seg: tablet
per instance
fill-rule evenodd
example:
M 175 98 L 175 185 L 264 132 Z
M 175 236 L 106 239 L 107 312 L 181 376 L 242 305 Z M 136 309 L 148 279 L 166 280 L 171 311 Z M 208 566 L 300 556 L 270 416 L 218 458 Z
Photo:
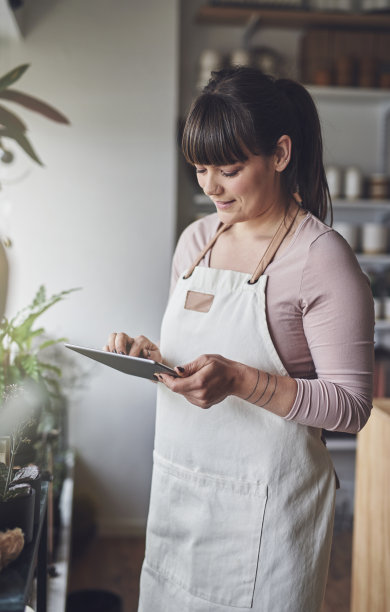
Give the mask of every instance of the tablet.
M 153 380 L 157 380 L 154 373 L 166 373 L 176 377 L 179 375 L 171 368 L 153 360 L 119 354 L 70 344 L 65 344 L 65 347 L 115 369 L 127 374 Z

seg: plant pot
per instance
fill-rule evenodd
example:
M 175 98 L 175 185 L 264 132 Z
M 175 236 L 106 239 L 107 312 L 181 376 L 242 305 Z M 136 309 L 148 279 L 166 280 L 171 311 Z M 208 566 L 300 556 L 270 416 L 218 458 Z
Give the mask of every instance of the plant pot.
M 35 493 L 34 518 L 34 527 L 39 523 L 40 513 L 41 489 L 42 477 L 38 467 L 33 465 L 18 469 L 11 482 L 10 487 L 21 484 L 28 484 L 34 489 Z
M 35 490 L 31 487 L 29 494 L 12 498 L 8 500 L 0 502 L 0 530 L 12 529 L 17 527 L 21 528 L 24 534 L 26 544 L 30 543 L 33 537 L 34 525 Z

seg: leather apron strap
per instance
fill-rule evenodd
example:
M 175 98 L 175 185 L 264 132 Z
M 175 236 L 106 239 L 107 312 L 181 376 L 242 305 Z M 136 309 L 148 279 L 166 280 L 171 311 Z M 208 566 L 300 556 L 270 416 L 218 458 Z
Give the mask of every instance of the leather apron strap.
M 199 254 L 194 262 L 191 267 L 184 276 L 183 279 L 188 279 L 192 274 L 194 270 L 199 264 L 200 262 L 211 248 L 212 248 L 216 241 L 219 236 L 226 230 L 232 226 L 230 225 L 223 224 L 214 236 Z
M 297 205 L 291 204 L 289 207 L 285 216 L 282 220 L 254 272 L 249 282 L 250 284 L 254 284 L 264 272 L 267 266 L 270 264 L 283 241 L 289 232 L 301 208 Z M 194 270 L 207 253 L 213 246 L 220 235 L 232 226 L 223 224 L 219 229 L 215 235 L 199 254 L 189 270 L 186 273 L 183 278 L 188 279 L 192 274 Z
M 259 278 L 271 262 L 286 236 L 290 231 L 300 210 L 300 206 L 291 204 L 289 207 L 285 216 L 282 220 L 273 237 L 248 283 L 252 284 L 256 283 Z

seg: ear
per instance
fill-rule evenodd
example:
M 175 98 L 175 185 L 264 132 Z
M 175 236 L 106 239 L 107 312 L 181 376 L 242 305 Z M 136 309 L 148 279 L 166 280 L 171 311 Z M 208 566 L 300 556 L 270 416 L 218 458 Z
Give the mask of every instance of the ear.
M 278 172 L 282 172 L 287 166 L 291 158 L 291 153 L 292 147 L 291 138 L 287 135 L 282 135 L 277 142 L 274 157 L 275 170 Z

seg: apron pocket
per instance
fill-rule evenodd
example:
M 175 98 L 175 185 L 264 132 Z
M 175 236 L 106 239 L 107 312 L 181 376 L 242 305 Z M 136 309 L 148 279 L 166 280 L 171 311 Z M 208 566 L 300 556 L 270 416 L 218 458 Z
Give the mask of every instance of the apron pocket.
M 222 605 L 250 608 L 252 604 L 261 538 L 263 519 L 267 496 L 267 486 L 261 482 L 248 482 L 189 470 L 164 460 L 155 453 L 146 548 L 146 562 L 154 570 L 195 596 Z

